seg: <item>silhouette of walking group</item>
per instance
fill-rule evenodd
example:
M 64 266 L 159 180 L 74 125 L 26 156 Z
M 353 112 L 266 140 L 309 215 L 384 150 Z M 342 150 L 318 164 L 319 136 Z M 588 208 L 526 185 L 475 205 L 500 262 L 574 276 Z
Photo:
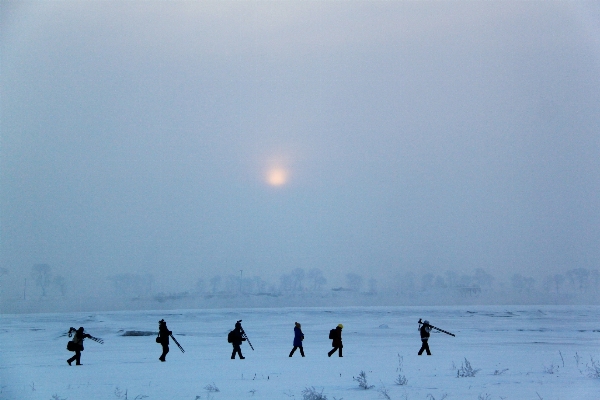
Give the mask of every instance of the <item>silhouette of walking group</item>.
M 73 361 L 76 361 L 76 365 L 81 365 L 81 353 L 84 349 L 83 342 L 87 338 L 99 343 L 103 344 L 103 340 L 86 333 L 83 327 L 76 329 L 71 327 L 68 332 L 68 336 L 73 338 L 67 343 L 67 350 L 74 352 L 76 354 L 66 361 L 71 366 Z M 239 359 L 246 359 L 242 354 L 241 345 L 245 340 L 253 351 L 254 349 L 248 337 L 241 324 L 242 320 L 238 320 L 235 324 L 234 329 L 229 332 L 227 336 L 227 340 L 233 347 L 231 359 L 235 359 L 237 354 Z M 155 342 L 162 345 L 162 353 L 158 359 L 164 363 L 169 352 L 169 344 L 171 339 L 183 353 L 185 351 L 175 338 L 171 330 L 169 330 L 165 320 L 161 319 L 158 323 L 158 334 Z M 422 345 L 418 353 L 419 357 L 424 351 L 431 356 L 431 352 L 429 348 L 428 341 L 432 328 L 455 337 L 455 335 L 429 324 L 427 320 L 423 321 L 419 320 L 419 329 Z M 328 353 L 329 358 L 337 351 L 339 357 L 343 357 L 343 352 L 342 331 L 344 327 L 340 322 L 335 328 L 330 330 L 329 337 L 332 341 L 332 348 Z M 294 322 L 294 332 L 293 347 L 289 354 L 289 358 L 293 356 L 298 348 L 301 356 L 305 357 L 303 345 L 304 336 L 299 322 Z

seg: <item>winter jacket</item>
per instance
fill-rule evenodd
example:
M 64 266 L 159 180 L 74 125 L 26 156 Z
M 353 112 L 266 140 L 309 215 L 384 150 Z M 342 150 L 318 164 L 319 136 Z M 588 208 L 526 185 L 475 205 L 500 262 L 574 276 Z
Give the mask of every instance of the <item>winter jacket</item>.
M 420 329 L 420 335 L 422 340 L 428 340 L 429 336 L 430 338 L 430 333 L 431 329 L 430 327 L 424 324 L 423 324 Z
M 76 331 L 73 336 L 72 342 L 79 346 L 81 351 L 85 350 L 84 349 L 83 342 L 85 338 L 91 338 L 91 335 L 84 333 L 80 331 Z
M 333 333 L 334 333 L 332 340 L 332 347 L 341 347 L 342 345 L 342 328 L 338 327 L 336 327 Z
M 294 335 L 293 346 L 298 347 L 302 347 L 302 341 L 304 338 L 304 336 L 302 332 L 300 327 L 296 326 L 295 328 L 294 326 Z
M 231 332 L 233 333 L 232 338 L 232 345 L 238 345 L 238 346 L 242 344 L 242 342 L 246 340 L 243 336 L 241 330 L 242 329 L 237 327 Z
M 169 343 L 169 337 L 172 333 L 172 331 L 168 330 L 166 324 L 159 326 L 159 335 L 160 343 L 164 345 L 168 345 Z

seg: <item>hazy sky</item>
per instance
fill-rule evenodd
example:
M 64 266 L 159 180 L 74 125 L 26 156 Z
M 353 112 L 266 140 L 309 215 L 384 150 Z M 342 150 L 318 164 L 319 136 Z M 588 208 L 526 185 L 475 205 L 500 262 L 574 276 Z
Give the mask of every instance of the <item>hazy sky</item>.
M 164 289 L 188 288 L 198 277 L 234 273 L 275 277 L 294 268 L 321 268 L 334 286 L 350 271 L 380 278 L 405 271 L 471 271 L 479 266 L 498 276 L 517 272 L 530 275 L 600 266 L 600 5 L 594 2 L 1 2 L 1 263 L 14 277 L 27 276 L 35 263 L 49 263 L 58 273 L 89 283 L 120 272 L 153 273 Z

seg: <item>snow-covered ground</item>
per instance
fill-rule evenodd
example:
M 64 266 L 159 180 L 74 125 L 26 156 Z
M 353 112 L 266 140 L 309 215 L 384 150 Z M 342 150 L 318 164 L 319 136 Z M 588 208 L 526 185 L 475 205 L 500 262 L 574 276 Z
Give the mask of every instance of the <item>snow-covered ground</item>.
M 600 399 L 600 379 L 589 376 L 592 357 L 600 361 L 600 307 L 573 306 L 565 307 L 552 306 L 534 307 L 503 306 L 499 307 L 409 307 L 295 308 L 275 309 L 150 311 L 54 314 L 2 315 L 0 330 L 0 399 L 209 399 L 303 399 L 303 390 L 313 387 L 328 399 L 516 399 Z M 165 364 L 158 361 L 161 349 L 152 336 L 123 336 L 126 331 L 157 331 L 157 320 L 164 318 L 186 352 L 182 354 L 173 343 Z M 74 353 L 66 351 L 66 330 L 83 325 L 88 333 L 104 339 L 104 345 L 86 339 L 81 367 L 69 366 L 65 360 Z M 243 343 L 244 360 L 230 360 L 231 345 L 227 343 L 227 334 L 240 318 L 255 350 Z M 430 342 L 433 356 L 416 356 L 421 344 L 416 324 L 419 318 L 427 319 L 434 325 L 454 333 L 456 337 L 433 332 Z M 327 333 L 339 323 L 343 323 L 344 358 L 326 357 L 331 343 Z M 302 359 L 298 351 L 290 360 L 295 320 L 302 324 L 306 357 Z M 478 371 L 474 377 L 457 377 L 458 370 L 465 365 L 465 359 Z M 361 389 L 354 379 L 365 371 L 370 390 Z M 408 380 L 406 385 L 395 384 L 400 374 Z M 399 356 L 404 364 L 399 372 Z M 209 385 L 220 390 L 211 392 Z

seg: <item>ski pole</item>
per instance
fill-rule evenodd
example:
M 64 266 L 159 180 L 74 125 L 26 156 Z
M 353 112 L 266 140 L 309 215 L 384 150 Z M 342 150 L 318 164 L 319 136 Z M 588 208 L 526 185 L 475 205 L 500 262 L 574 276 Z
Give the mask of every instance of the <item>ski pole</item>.
M 174 337 L 171 333 L 170 336 L 181 351 L 183 353 L 185 353 L 185 351 L 179 343 Z
M 428 326 L 439 331 L 447 334 L 451 336 L 455 337 L 455 335 L 447 331 L 441 329 L 432 325 L 423 323 L 421 319 L 419 319 L 418 323 L 424 325 Z

